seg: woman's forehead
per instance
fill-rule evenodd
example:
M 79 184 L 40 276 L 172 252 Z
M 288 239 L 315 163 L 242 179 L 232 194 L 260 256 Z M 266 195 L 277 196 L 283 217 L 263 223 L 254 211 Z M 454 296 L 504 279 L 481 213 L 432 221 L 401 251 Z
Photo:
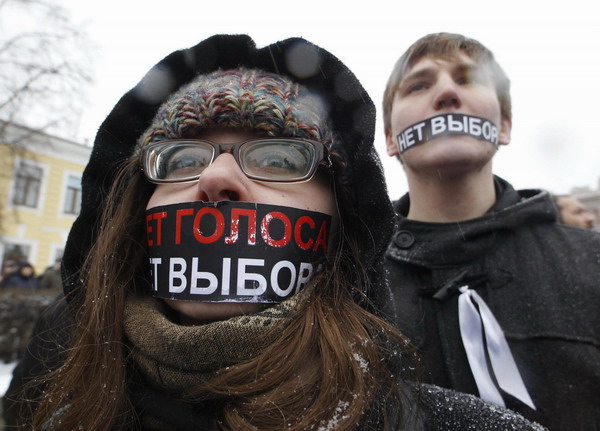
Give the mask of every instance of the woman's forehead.
M 254 138 L 260 137 L 265 135 L 255 130 L 252 130 L 240 128 L 224 128 L 214 127 L 199 130 L 197 134 L 194 138 L 199 139 L 203 139 L 220 143 L 227 144 L 240 142 Z

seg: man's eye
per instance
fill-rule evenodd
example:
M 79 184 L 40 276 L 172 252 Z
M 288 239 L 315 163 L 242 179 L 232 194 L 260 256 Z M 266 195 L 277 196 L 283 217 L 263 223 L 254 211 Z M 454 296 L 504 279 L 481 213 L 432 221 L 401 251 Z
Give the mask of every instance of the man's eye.
M 425 89 L 426 88 L 425 84 L 419 83 L 418 84 L 414 84 L 408 87 L 406 93 L 408 94 L 421 91 Z
M 459 75 L 457 79 L 457 82 L 462 85 L 463 84 L 482 83 L 486 83 L 486 75 L 482 71 L 478 70 L 468 70 Z
M 474 83 L 478 81 L 474 75 L 472 74 L 465 74 L 458 79 L 458 83 L 461 84 L 469 84 Z

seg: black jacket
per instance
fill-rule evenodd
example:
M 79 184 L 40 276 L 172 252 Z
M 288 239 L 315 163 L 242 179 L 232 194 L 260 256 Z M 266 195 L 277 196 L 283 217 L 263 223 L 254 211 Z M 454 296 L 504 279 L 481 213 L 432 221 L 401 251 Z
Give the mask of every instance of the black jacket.
M 413 340 L 422 355 L 426 381 L 467 393 L 478 394 L 461 340 L 458 323 L 456 287 L 468 283 L 485 300 L 503 329 L 525 384 L 537 408 L 537 412 L 506 395 L 507 406 L 545 425 L 551 430 L 599 430 L 600 423 L 600 234 L 589 231 L 557 224 L 555 209 L 547 192 L 530 190 L 517 192 L 505 181 L 495 178 L 498 200 L 494 207 L 482 217 L 458 223 L 425 223 L 405 219 L 410 203 L 408 194 L 394 204 L 397 214 L 397 228 L 386 254 L 386 267 L 396 302 L 398 327 Z M 432 296 L 441 289 L 446 289 L 445 299 L 437 300 Z

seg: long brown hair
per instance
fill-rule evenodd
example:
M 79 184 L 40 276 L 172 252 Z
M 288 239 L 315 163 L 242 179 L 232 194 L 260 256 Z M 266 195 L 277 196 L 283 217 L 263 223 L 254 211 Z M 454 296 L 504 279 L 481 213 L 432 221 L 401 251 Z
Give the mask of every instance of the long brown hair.
M 294 314 L 280 337 L 256 358 L 229 368 L 195 390 L 188 401 L 212 400 L 218 405 L 217 420 L 220 429 L 299 430 L 322 426 L 328 429 L 348 430 L 355 429 L 368 412 L 383 406 L 376 416 L 388 410 L 400 411 L 397 365 L 401 351 L 405 355 L 408 343 L 402 335 L 383 320 L 365 310 L 353 298 L 369 280 L 361 267 L 357 241 L 342 229 L 338 253 L 329 271 L 322 271 L 307 293 L 308 297 Z M 127 349 L 123 342 L 123 322 L 126 297 L 148 288 L 145 279 L 144 211 L 153 189 L 140 172 L 136 160 L 130 160 L 120 172 L 107 199 L 98 236 L 83 266 L 84 281 L 78 294 L 82 294 L 73 341 L 62 367 L 49 376 L 50 383 L 33 417 L 33 429 L 72 430 L 77 429 L 94 430 L 135 429 L 139 427 L 127 394 Z M 388 397 L 388 402 L 375 402 L 380 397 Z

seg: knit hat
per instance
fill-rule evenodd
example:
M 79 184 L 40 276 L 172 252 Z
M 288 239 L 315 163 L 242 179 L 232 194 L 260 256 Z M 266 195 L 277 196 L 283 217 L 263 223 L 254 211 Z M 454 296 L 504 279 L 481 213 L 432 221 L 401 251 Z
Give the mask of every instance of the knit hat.
M 152 142 L 166 139 L 181 138 L 193 138 L 202 128 L 221 127 L 254 130 L 269 136 L 302 138 L 319 141 L 331 148 L 333 137 L 327 123 L 328 113 L 324 101 L 317 95 L 312 94 L 304 87 L 283 76 L 256 69 L 237 68 L 230 70 L 222 70 L 197 76 L 192 82 L 183 87 L 162 104 L 148 129 L 144 132 L 138 141 L 138 149 Z

